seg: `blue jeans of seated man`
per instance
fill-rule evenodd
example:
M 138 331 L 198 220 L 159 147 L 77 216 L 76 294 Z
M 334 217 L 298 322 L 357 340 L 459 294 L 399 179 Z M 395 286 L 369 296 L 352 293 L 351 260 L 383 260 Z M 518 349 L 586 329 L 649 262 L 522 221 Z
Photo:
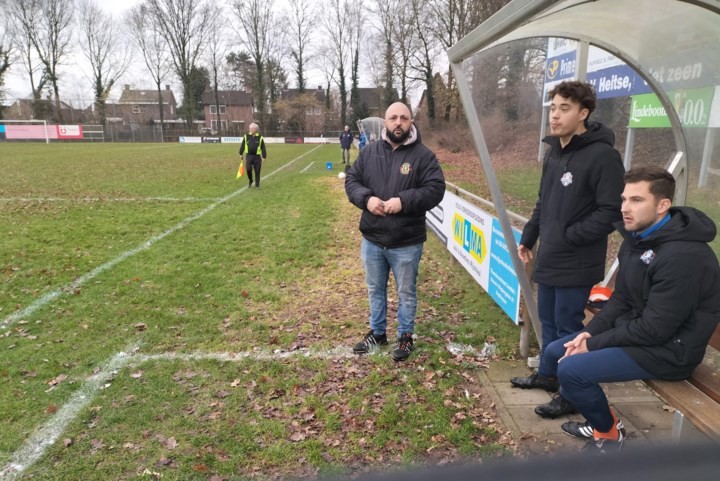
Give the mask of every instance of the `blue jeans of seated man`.
M 423 243 L 397 248 L 383 248 L 363 238 L 361 248 L 361 256 L 365 271 L 368 290 L 370 309 L 370 327 L 376 335 L 385 334 L 387 326 L 387 290 L 390 270 L 395 278 L 399 298 L 397 315 L 398 321 L 398 337 L 405 333 L 413 333 L 417 306 L 417 299 L 416 284 L 420 261 L 423 250 Z
M 542 328 L 542 352 L 552 342 L 560 338 L 580 331 L 583 327 L 583 321 L 585 317 L 585 308 L 592 286 L 568 287 L 556 287 L 542 284 L 538 284 L 538 313 Z
M 570 402 L 586 419 L 594 428 L 601 432 L 607 432 L 613 427 L 613 419 L 606 396 L 598 383 L 621 382 L 636 380 L 657 379 L 633 360 L 622 348 L 616 347 L 606 348 L 570 356 L 559 361 L 566 351 L 564 344 L 576 337 L 577 332 L 552 342 L 546 349 L 541 359 L 539 372 L 542 376 L 559 378 L 561 395 Z

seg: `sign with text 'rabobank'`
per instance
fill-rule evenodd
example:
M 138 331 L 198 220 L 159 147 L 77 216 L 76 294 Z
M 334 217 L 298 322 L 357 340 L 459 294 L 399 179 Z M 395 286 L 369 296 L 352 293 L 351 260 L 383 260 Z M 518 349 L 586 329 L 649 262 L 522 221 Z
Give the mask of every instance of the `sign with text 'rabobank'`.
M 426 219 L 431 228 L 446 245 L 446 247 L 480 285 L 515 323 L 519 323 L 519 308 L 520 292 L 518 280 L 513 267 L 511 257 L 498 220 L 483 210 L 447 191 L 440 205 L 428 213 Z M 520 233 L 514 230 L 516 241 L 519 241 Z
M 704 128 L 708 126 L 715 92 L 715 87 L 693 89 L 671 92 L 669 95 L 683 127 L 698 128 Z M 634 128 L 662 128 L 671 126 L 665 110 L 657 96 L 652 93 L 632 96 L 629 122 L 627 127 Z

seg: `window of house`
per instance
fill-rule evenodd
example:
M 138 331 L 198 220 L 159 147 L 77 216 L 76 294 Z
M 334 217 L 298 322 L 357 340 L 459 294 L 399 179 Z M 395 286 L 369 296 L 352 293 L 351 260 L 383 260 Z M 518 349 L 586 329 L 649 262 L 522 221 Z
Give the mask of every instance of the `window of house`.
M 132 110 L 133 113 L 135 114 L 139 114 L 141 110 L 139 105 L 133 105 Z
M 210 105 L 210 113 L 214 115 L 217 114 L 217 107 L 219 106 L 212 104 L 214 105 Z M 220 115 L 224 115 L 226 112 L 226 106 L 224 105 L 220 105 L 219 108 Z

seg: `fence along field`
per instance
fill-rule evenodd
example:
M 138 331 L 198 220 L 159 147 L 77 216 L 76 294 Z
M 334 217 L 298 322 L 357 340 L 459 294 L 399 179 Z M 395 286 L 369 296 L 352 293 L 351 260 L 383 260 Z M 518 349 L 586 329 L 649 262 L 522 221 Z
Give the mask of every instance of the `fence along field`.
M 40 479 L 120 479 L 143 475 L 169 478 L 296 475 L 343 471 L 501 451 L 502 433 L 470 377 L 473 362 L 453 360 L 444 349 L 443 333 L 452 329 L 467 343 L 482 344 L 487 330 L 460 326 L 483 308 L 491 332 L 510 323 L 462 279 L 440 248 L 429 250 L 425 263 L 443 282 L 423 273 L 421 311 L 424 347 L 408 366 L 396 367 L 383 355 L 357 359 L 345 347 L 367 328 L 362 270 L 357 255 L 356 209 L 348 204 L 335 173 L 324 167 L 339 154 L 337 146 L 271 146 L 260 190 L 245 190 L 245 179 L 235 180 L 238 158 L 234 150 L 221 145 L 32 145 L 0 145 L 4 176 L 0 183 L 3 237 L 0 349 L 0 422 L 0 470 L 9 479 L 25 473 Z

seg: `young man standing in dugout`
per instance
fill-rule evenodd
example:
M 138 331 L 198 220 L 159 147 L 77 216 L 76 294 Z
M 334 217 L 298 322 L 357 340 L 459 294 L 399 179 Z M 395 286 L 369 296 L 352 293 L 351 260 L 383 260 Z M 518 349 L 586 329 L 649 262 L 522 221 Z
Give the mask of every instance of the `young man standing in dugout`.
M 620 220 L 620 195 L 622 191 L 624 169 L 619 152 L 614 147 L 614 133 L 600 123 L 587 120 L 596 107 L 596 97 L 591 85 L 577 80 L 559 83 L 547 96 L 551 101 L 549 119 L 551 135 L 542 140 L 550 146 L 544 162 L 537 202 L 531 217 L 524 229 L 518 248 L 518 256 L 525 264 L 532 259 L 532 248 L 539 238 L 540 244 L 532 278 L 537 283 L 539 315 L 542 327 L 542 357 L 547 346 L 557 339 L 579 331 L 583 327 L 584 311 L 592 286 L 604 278 L 608 235 L 614 230 L 613 223 Z M 541 374 L 535 373 L 527 377 L 515 377 L 510 380 L 513 386 L 525 389 L 538 388 L 554 392 L 558 389 L 557 379 L 545 379 Z

